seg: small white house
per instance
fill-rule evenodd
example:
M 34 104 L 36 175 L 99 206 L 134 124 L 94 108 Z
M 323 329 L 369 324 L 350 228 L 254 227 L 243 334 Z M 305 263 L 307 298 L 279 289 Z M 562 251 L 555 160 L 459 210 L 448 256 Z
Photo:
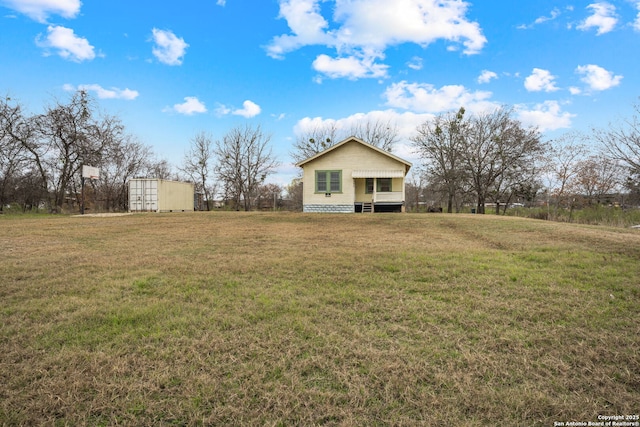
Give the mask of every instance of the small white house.
M 405 212 L 405 187 L 404 178 L 412 165 L 411 163 L 355 137 L 350 137 L 311 157 L 296 164 L 303 169 L 303 212 L 337 212 L 341 213 L 362 212 Z
M 194 205 L 195 191 L 193 183 L 166 180 L 151 178 L 145 178 L 141 179 L 131 179 L 129 182 L 129 212 L 161 212 L 194 211 Z

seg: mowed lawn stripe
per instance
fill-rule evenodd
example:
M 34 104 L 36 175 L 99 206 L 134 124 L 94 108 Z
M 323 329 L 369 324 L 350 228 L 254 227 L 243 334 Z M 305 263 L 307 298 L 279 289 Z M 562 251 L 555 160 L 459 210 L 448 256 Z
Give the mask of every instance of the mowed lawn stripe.
M 81 424 L 234 425 L 549 425 L 562 420 L 597 421 L 597 414 L 632 414 L 640 400 L 639 312 L 640 232 L 481 215 L 341 215 L 216 212 L 181 214 L 146 214 L 107 218 L 49 217 L 0 218 L 3 256 L 0 260 L 0 323 L 0 423 L 8 425 Z

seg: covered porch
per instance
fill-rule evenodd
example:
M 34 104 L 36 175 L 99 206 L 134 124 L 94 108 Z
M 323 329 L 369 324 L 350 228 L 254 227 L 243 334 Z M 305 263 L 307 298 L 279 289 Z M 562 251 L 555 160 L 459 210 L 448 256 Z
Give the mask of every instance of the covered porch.
M 354 183 L 354 192 L 355 196 L 354 207 L 354 211 L 363 213 L 374 212 L 404 212 L 405 189 L 404 182 L 404 170 L 353 170 L 352 175 Z

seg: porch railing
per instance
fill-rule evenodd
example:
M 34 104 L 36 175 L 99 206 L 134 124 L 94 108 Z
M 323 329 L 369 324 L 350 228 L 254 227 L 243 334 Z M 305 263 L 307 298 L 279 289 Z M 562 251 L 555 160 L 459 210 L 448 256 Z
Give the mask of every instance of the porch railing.
M 403 202 L 403 192 L 375 192 L 373 195 L 373 203 L 390 202 Z

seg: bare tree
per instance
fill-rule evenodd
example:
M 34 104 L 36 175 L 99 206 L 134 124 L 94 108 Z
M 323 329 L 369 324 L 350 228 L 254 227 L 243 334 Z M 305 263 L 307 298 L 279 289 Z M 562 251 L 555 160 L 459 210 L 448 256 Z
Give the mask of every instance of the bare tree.
M 530 203 L 535 199 L 536 195 L 543 186 L 540 179 L 542 170 L 544 166 L 542 160 L 531 159 L 531 163 L 513 163 L 511 167 L 506 168 L 502 174 L 498 176 L 492 188 L 491 192 L 496 204 L 496 209 L 495 213 L 499 216 L 501 205 L 503 209 L 502 213 L 506 215 L 506 210 L 512 202 L 521 200 Z
M 574 198 L 571 189 L 572 183 L 578 171 L 579 165 L 588 153 L 587 146 L 584 144 L 585 136 L 576 132 L 570 132 L 563 135 L 553 142 L 553 145 L 549 151 L 547 157 L 548 187 L 555 200 L 554 207 L 554 216 L 557 216 L 557 212 L 560 206 L 564 204 L 568 204 L 568 200 Z
M 100 180 L 95 184 L 99 195 L 104 201 L 104 209 L 108 211 L 113 210 L 127 210 L 128 206 L 127 189 L 127 182 L 131 179 L 144 173 L 152 157 L 152 151 L 150 147 L 145 145 L 132 136 L 126 134 L 124 138 L 105 147 L 101 163 L 97 165 L 100 169 Z
M 615 160 L 593 156 L 579 162 L 573 184 L 577 193 L 585 197 L 588 205 L 595 203 L 599 204 L 603 202 L 606 196 L 617 190 L 621 173 L 620 168 Z
M 43 180 L 47 182 L 50 196 L 48 205 L 52 212 L 60 212 L 68 197 L 73 200 L 73 195 L 67 193 L 70 189 L 74 174 L 79 171 L 83 162 L 90 157 L 89 164 L 95 164 L 95 157 L 102 147 L 94 147 L 91 133 L 95 131 L 91 118 L 92 110 L 91 100 L 85 92 L 79 91 L 72 96 L 67 105 L 58 101 L 44 113 L 34 118 L 38 139 L 32 150 L 36 154 L 34 159 L 44 173 Z
M 620 162 L 626 166 L 626 176 L 620 178 L 631 195 L 637 197 L 640 193 L 640 103 L 634 104 L 634 112 L 632 116 L 616 123 L 610 123 L 608 129 L 593 129 L 592 138 L 601 145 L 606 156 Z M 625 174 L 621 170 L 621 176 Z
M 348 129 L 341 129 L 335 121 L 329 121 L 317 126 L 298 136 L 294 145 L 291 154 L 292 158 L 297 162 L 307 159 L 331 147 L 342 140 L 351 136 L 356 137 L 370 144 L 388 151 L 392 150 L 393 146 L 398 140 L 398 127 L 390 121 L 374 120 L 366 120 L 353 123 Z
M 426 204 L 428 200 L 425 200 L 426 187 L 427 181 L 428 183 L 426 172 L 422 170 L 413 170 L 405 179 L 406 211 L 420 212 L 421 204 Z M 441 209 L 438 200 L 434 205 L 428 207 L 437 210 Z
M 258 187 L 263 184 L 267 176 L 272 173 L 277 166 L 277 162 L 269 146 L 270 136 L 264 134 L 259 126 L 254 128 L 247 125 L 243 127 L 237 127 L 228 132 L 221 141 L 217 141 L 214 150 L 217 160 L 217 166 L 216 171 L 224 186 L 225 196 L 235 202 L 235 208 L 239 210 L 242 204 L 246 212 L 253 208 L 253 200 L 257 195 Z
M 514 198 L 521 197 L 531 200 L 542 186 L 541 181 L 541 173 L 544 168 L 545 154 L 549 147 L 540 141 L 540 135 L 536 129 L 524 129 L 518 121 L 513 121 L 509 124 L 505 124 L 503 133 L 496 139 L 498 151 L 497 159 L 501 167 L 501 171 L 491 189 L 496 207 L 495 213 L 500 215 L 500 205 L 504 207 L 503 214 Z
M 196 190 L 203 193 L 207 211 L 209 211 L 211 206 L 210 202 L 212 186 L 211 177 L 214 167 L 214 153 L 213 140 L 210 134 L 203 132 L 199 132 L 191 141 L 190 149 L 185 154 L 182 167 L 179 169 L 184 173 L 195 183 Z
M 41 175 L 41 181 L 48 196 L 48 207 L 51 212 L 59 212 L 67 201 L 73 203 L 77 202 L 79 171 L 83 164 L 96 165 L 101 162 L 104 148 L 120 139 L 123 131 L 123 126 L 118 118 L 107 116 L 101 117 L 96 114 L 93 99 L 83 90 L 72 95 L 67 104 L 57 101 L 43 113 L 25 120 L 18 138 L 29 154 L 30 160 Z
M 129 178 L 143 173 L 150 163 L 151 150 L 141 144 L 125 133 L 123 125 L 118 117 L 100 114 L 94 101 L 85 91 L 79 91 L 70 96 L 65 102 L 56 100 L 42 114 L 30 115 L 24 113 L 20 105 L 7 99 L 0 103 L 0 166 L 0 170 L 8 170 L 5 166 L 20 164 L 16 172 L 20 178 L 20 184 L 15 188 L 20 194 L 13 197 L 25 207 L 40 205 L 44 199 L 50 212 L 59 212 L 65 204 L 77 204 L 81 181 L 80 172 L 83 165 L 95 166 L 101 170 L 101 181 L 91 183 L 91 189 L 96 199 L 104 202 L 107 210 L 122 208 L 126 210 L 126 183 Z M 39 188 L 28 188 L 35 184 Z
M 16 195 L 11 194 L 18 184 L 20 177 L 21 171 L 26 162 L 26 151 L 24 147 L 20 142 L 20 138 L 14 137 L 20 133 L 20 124 L 24 119 L 19 105 L 13 104 L 8 97 L 0 101 L 0 213 L 5 205 Z
M 292 150 L 291 155 L 295 162 L 299 162 L 312 157 L 339 142 L 339 132 L 336 123 L 332 121 L 314 127 L 303 134 L 298 136 Z
M 167 180 L 172 180 L 170 179 L 178 180 L 178 177 L 176 173 L 174 173 L 172 166 L 166 159 L 157 158 L 153 158 L 147 163 L 146 168 L 146 173 L 144 173 L 147 177 L 160 179 Z
M 12 150 L 23 149 L 27 169 L 23 172 L 16 190 L 19 194 L 15 197 L 25 209 L 39 206 L 43 200 L 48 200 L 47 172 L 41 159 L 44 153 L 40 146 L 36 133 L 35 118 L 24 113 L 22 106 L 7 97 L 0 112 L 3 132 L 5 141 L 9 141 Z M 39 188 L 31 188 L 32 184 Z M 34 178 L 37 173 L 38 178 Z
M 387 151 L 392 151 L 394 145 L 398 140 L 398 127 L 390 121 L 372 120 L 368 120 L 363 122 L 356 122 L 349 130 L 347 136 L 355 136 L 370 144 Z
M 291 182 L 286 188 L 287 209 L 295 211 L 302 211 L 303 207 L 303 187 L 301 178 L 294 178 Z
M 471 119 L 464 138 L 463 161 L 464 166 L 469 176 L 471 185 L 476 195 L 476 207 L 478 213 L 484 213 L 486 200 L 495 189 L 496 183 L 511 169 L 525 168 L 535 163 L 537 157 L 543 153 L 544 148 L 540 142 L 539 132 L 535 129 L 524 129 L 520 123 L 511 117 L 513 110 L 502 107 L 493 112 L 477 115 Z
M 281 207 L 282 203 L 282 197 L 283 187 L 277 184 L 273 183 L 268 183 L 266 184 L 260 185 L 257 191 L 257 195 L 256 206 L 261 210 L 276 210 Z
M 619 160 L 627 165 L 634 175 L 640 175 L 640 104 L 636 104 L 634 107 L 635 112 L 631 117 L 623 120 L 622 122 L 610 124 L 608 129 L 593 129 L 593 138 L 601 144 L 607 154 L 615 160 Z
M 33 165 L 29 164 L 27 168 L 22 171 L 16 184 L 15 191 L 13 198 L 21 207 L 23 212 L 30 211 L 34 209 L 38 209 L 47 198 L 47 195 L 45 189 L 47 184 L 42 182 L 42 176 L 38 170 Z
M 432 183 L 438 183 L 441 187 L 446 196 L 448 213 L 452 213 L 455 199 L 462 187 L 466 176 L 463 167 L 463 157 L 464 139 L 467 134 L 469 124 L 464 117 L 465 109 L 461 107 L 457 113 L 448 113 L 437 116 L 431 121 L 421 124 L 417 129 L 417 134 L 412 139 L 414 146 L 426 162 L 426 169 Z

